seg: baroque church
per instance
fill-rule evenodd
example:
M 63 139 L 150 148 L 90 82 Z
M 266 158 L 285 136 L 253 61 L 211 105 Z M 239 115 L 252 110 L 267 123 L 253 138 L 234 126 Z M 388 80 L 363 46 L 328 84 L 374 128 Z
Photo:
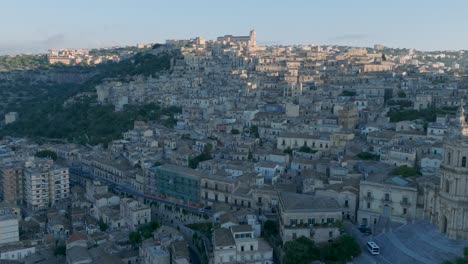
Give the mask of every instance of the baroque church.
M 468 143 L 468 124 L 466 120 L 463 101 L 458 111 L 455 125 L 453 125 L 444 143 L 444 157 L 441 166 L 440 184 L 438 187 L 425 190 L 425 201 L 431 201 L 430 205 L 426 204 L 425 207 L 430 209 L 430 217 L 432 222 L 438 227 L 441 232 L 445 234 L 451 239 L 468 239 Z

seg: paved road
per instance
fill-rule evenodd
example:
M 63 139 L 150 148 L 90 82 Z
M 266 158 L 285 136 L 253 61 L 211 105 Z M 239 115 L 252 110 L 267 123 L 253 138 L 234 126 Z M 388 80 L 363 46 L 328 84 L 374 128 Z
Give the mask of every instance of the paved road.
M 389 264 L 394 264 L 388 260 L 382 255 L 371 255 L 368 250 L 366 244 L 369 241 L 373 241 L 374 235 L 369 235 L 367 236 L 363 234 L 350 222 L 346 221 L 344 225 L 345 232 L 349 234 L 355 238 L 358 242 L 361 247 L 362 254 L 357 258 L 353 260 L 353 263 L 372 264 L 380 263 Z
M 211 215 L 211 213 L 206 211 L 201 211 L 200 208 L 197 208 L 179 204 L 156 197 L 152 196 L 136 191 L 131 188 L 127 186 L 122 184 L 118 184 L 103 178 L 95 176 L 83 171 L 78 168 L 70 168 L 70 173 L 77 176 L 92 180 L 99 180 L 107 184 L 112 188 L 120 192 L 131 194 L 135 196 L 143 198 L 148 200 L 155 201 L 169 205 L 176 206 L 180 207 L 193 212 Z M 171 226 L 175 228 L 179 227 L 179 229 L 184 235 L 186 239 L 189 244 L 189 251 L 193 262 L 191 263 L 197 264 L 201 263 L 202 258 L 197 248 L 193 245 L 192 240 L 192 236 L 194 231 L 187 227 L 181 222 L 173 218 L 170 220 L 161 218 L 162 223 Z M 205 241 L 205 245 L 210 245 L 209 239 L 203 238 L 209 241 Z
M 351 235 L 357 239 L 363 250 L 363 254 L 354 260 L 353 263 L 385 263 L 408 264 L 440 264 L 445 260 L 449 260 L 453 261 L 456 257 L 463 255 L 463 248 L 468 246 L 468 241 L 457 240 L 450 240 L 443 234 L 438 231 L 435 226 L 426 221 L 419 221 L 399 226 L 374 237 L 370 236 L 365 236 L 358 231 L 356 227 L 349 223 L 345 223 L 345 228 Z M 371 240 L 374 241 L 380 246 L 380 255 L 376 256 L 372 256 L 365 247 L 366 242 Z
M 199 208 L 181 204 L 176 203 L 157 197 L 145 194 L 137 191 L 126 185 L 113 182 L 101 177 L 95 176 L 87 172 L 82 171 L 80 168 L 74 167 L 70 167 L 69 172 L 74 175 L 92 180 L 98 180 L 103 182 L 107 184 L 112 188 L 117 191 L 129 194 L 146 199 L 146 200 L 155 201 L 166 204 L 179 207 L 194 212 L 209 215 L 207 216 L 212 216 L 212 212 Z

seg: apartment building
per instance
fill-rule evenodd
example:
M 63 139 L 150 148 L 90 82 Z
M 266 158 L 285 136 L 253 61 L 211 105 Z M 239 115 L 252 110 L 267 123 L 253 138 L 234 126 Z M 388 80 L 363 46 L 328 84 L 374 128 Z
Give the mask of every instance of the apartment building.
M 22 203 L 23 199 L 23 164 L 20 162 L 9 163 L 4 165 L 0 170 L 0 199 L 7 203 L 12 204 L 16 204 L 18 205 Z
M 69 195 L 69 173 L 67 168 L 56 166 L 46 167 L 26 168 L 24 172 L 24 200 L 29 208 L 33 209 L 34 211 L 38 210 L 45 209 L 54 204 L 58 201 L 68 197 Z
M 19 241 L 19 228 L 18 219 L 13 213 L 8 211 L 5 211 L 0 214 L 0 245 Z
M 270 245 L 262 238 L 256 238 L 254 235 L 254 231 L 250 225 L 235 225 L 228 228 L 219 228 L 215 230 L 213 235 L 214 255 L 214 264 L 233 263 L 265 264 L 273 264 L 273 251 Z
M 158 167 L 152 168 L 155 172 L 156 194 L 164 199 L 167 199 L 182 204 L 186 204 L 194 206 L 200 206 L 200 180 L 203 176 L 203 174 L 190 168 L 170 164 L 166 164 Z

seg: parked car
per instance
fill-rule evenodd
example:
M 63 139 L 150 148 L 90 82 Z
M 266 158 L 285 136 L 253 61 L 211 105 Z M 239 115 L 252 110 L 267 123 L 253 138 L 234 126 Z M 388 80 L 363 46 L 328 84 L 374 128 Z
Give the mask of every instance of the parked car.
M 366 226 L 360 226 L 358 229 L 359 231 L 365 235 L 369 235 L 373 233 L 372 232 L 370 228 Z

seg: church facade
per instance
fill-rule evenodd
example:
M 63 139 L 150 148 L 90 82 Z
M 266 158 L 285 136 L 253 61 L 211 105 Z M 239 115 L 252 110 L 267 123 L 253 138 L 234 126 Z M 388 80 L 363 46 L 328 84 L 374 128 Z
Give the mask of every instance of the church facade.
M 424 205 L 427 208 L 432 208 L 430 213 L 432 222 L 437 226 L 441 232 L 446 234 L 451 239 L 468 239 L 468 144 L 468 125 L 465 119 L 465 115 L 463 106 L 461 106 L 458 113 L 457 119 L 457 123 L 449 133 L 444 145 L 445 150 L 444 157 L 441 167 L 440 184 L 437 188 L 427 191 L 426 195 L 431 197 L 425 201 L 433 200 L 433 203 Z

